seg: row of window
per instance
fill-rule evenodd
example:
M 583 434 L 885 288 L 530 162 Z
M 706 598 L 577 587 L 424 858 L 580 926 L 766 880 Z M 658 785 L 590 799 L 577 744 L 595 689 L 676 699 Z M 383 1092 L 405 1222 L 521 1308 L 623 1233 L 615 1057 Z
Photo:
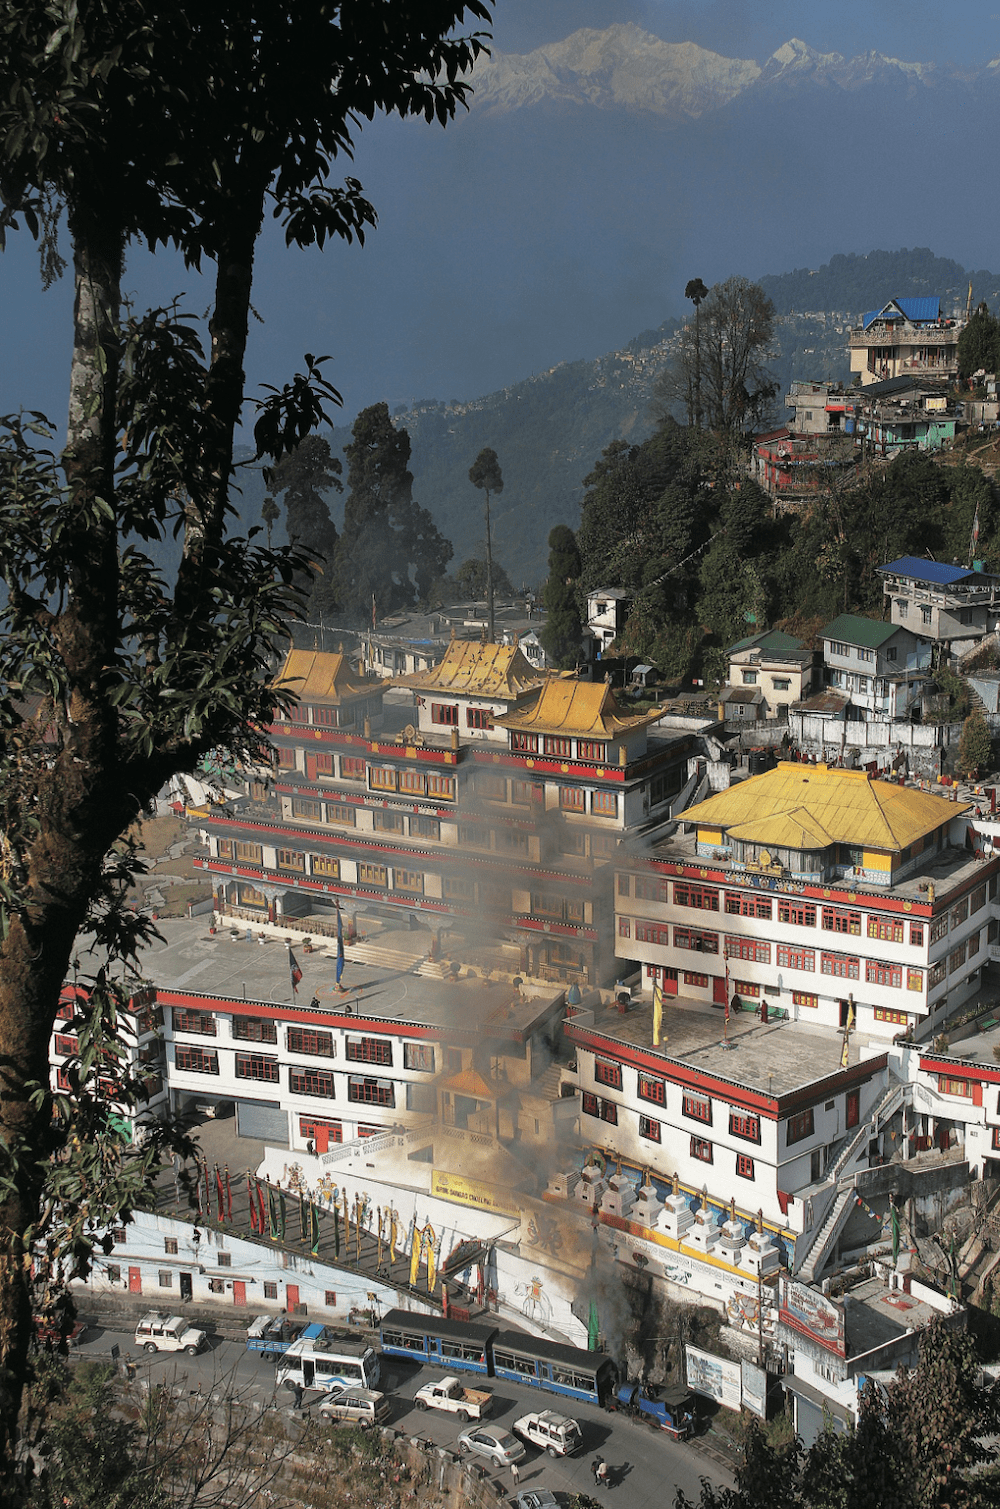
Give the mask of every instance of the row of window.
M 583 1092 L 581 1108 L 583 1114 L 603 1121 L 609 1124 L 618 1124 L 618 1107 L 614 1102 L 603 1100 L 588 1092 Z M 639 1135 L 642 1139 L 659 1144 L 662 1140 L 661 1122 L 641 1113 L 638 1119 Z M 690 1140 L 690 1156 L 700 1161 L 714 1163 L 714 1144 L 692 1133 Z M 735 1170 L 738 1176 L 749 1179 L 754 1179 L 754 1160 L 749 1154 L 735 1153 Z
M 299 1069 L 289 1065 L 288 1085 L 290 1093 L 336 1099 L 335 1075 L 332 1071 L 314 1068 Z M 394 1081 L 347 1075 L 347 1097 L 349 1102 L 395 1107 Z M 280 1065 L 278 1059 L 258 1053 L 242 1051 L 236 1053 L 235 1074 L 237 1079 L 276 1084 L 280 1083 Z M 175 1049 L 175 1066 L 180 1071 L 218 1076 L 219 1072 L 218 1052 L 187 1045 L 177 1045 Z
M 862 911 L 812 903 L 784 897 L 774 898 L 754 892 L 725 891 L 685 880 L 673 882 L 673 901 L 676 906 L 749 917 L 770 921 L 776 918 L 782 925 L 813 928 L 819 922 L 822 929 L 846 935 L 861 936 L 863 927 Z M 868 938 L 920 947 L 924 945 L 926 924 L 874 912 L 867 915 L 866 931 Z M 931 924 L 929 941 L 932 945 L 987 905 L 987 888 L 985 883 Z M 666 904 L 669 899 L 667 878 L 620 873 L 617 878 L 618 894 Z
M 727 958 L 770 965 L 773 947 L 777 968 L 809 972 L 816 971 L 816 950 L 787 944 L 774 944 L 754 938 L 726 936 L 724 940 Z M 618 930 L 620 937 L 629 938 L 634 934 L 636 941 L 653 943 L 663 947 L 670 946 L 668 925 L 641 922 L 619 915 Z M 674 926 L 673 947 L 716 955 L 719 951 L 719 934 L 686 927 Z M 822 951 L 820 955 L 820 972 L 829 976 L 848 979 L 860 979 L 861 958 Z M 904 966 L 865 959 L 865 978 L 868 983 L 902 989 Z M 906 973 L 906 989 L 921 992 L 924 988 L 924 970 L 908 966 Z M 953 971 L 964 961 L 964 944 L 952 955 L 958 962 L 951 965 Z M 757 990 L 738 990 L 739 994 L 758 994 Z M 816 1004 L 815 997 L 807 1004 Z
M 639 1070 L 637 1074 L 637 1091 L 639 1099 L 660 1107 L 665 1107 L 667 1102 L 666 1080 Z M 711 1097 L 692 1091 L 682 1093 L 681 1111 L 685 1117 L 710 1125 L 714 1116 Z M 741 1111 L 729 1110 L 729 1130 L 731 1135 L 760 1143 L 760 1119 L 758 1115 Z M 594 1057 L 594 1083 L 620 1092 L 623 1088 L 623 1071 L 621 1063 Z
M 290 1025 L 286 1030 L 286 1051 L 313 1057 L 336 1057 L 336 1042 L 334 1032 Z M 344 1041 L 344 1057 L 351 1062 L 371 1063 L 391 1067 L 393 1063 L 393 1043 L 388 1037 L 347 1037 Z M 232 1035 L 235 1040 L 257 1043 L 278 1044 L 278 1033 L 276 1021 L 252 1017 L 232 1016 Z M 172 1014 L 174 1032 L 216 1037 L 218 1028 L 217 1018 L 211 1013 L 174 1008 Z M 403 1067 L 408 1070 L 434 1073 L 435 1068 L 435 1050 L 431 1043 L 403 1043 Z M 73 1048 L 59 1049 L 57 1037 L 57 1051 L 76 1052 L 76 1039 L 68 1039 Z
M 519 731 L 513 731 L 511 735 L 510 749 L 519 753 L 536 754 L 540 752 L 546 755 L 565 759 L 574 758 L 575 745 L 575 758 L 603 764 L 607 763 L 608 747 L 607 742 L 584 739 L 572 739 L 566 736 L 551 736 Z

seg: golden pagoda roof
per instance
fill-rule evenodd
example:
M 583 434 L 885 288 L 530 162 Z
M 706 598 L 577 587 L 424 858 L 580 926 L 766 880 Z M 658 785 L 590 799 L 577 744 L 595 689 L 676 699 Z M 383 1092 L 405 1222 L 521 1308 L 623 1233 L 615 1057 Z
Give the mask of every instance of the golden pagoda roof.
M 547 674 L 532 667 L 517 645 L 504 645 L 457 639 L 450 642 L 442 660 L 436 666 L 393 679 L 392 684 L 422 691 L 472 695 L 484 698 L 514 698 L 543 684 Z
M 355 671 L 345 654 L 291 649 L 274 684 L 280 688 L 292 691 L 301 701 L 337 703 L 382 689 L 357 679 Z
M 561 675 L 550 678 L 543 688 L 541 695 L 530 707 L 513 712 L 495 721 L 507 728 L 554 733 L 606 737 L 631 731 L 658 720 L 664 715 L 664 709 L 659 707 L 644 713 L 627 713 L 620 709 L 610 686 L 603 682 L 594 683 L 581 681 L 572 676 Z
M 782 762 L 773 770 L 738 783 L 683 812 L 682 821 L 703 827 L 724 829 L 732 838 L 795 849 L 823 849 L 834 843 L 899 852 L 967 809 L 934 794 L 871 778 L 867 772 L 814 765 Z
M 496 1088 L 488 1083 L 475 1069 L 470 1068 L 439 1082 L 439 1088 L 477 1100 L 496 1100 Z

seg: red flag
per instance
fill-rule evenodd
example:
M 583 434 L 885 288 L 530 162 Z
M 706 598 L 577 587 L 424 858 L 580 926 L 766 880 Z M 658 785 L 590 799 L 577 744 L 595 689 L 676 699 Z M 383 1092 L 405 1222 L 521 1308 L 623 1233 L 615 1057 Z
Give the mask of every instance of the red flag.
M 302 978 L 302 971 L 290 947 L 289 946 L 288 955 L 291 983 L 293 994 L 297 994 L 297 986 Z
M 251 1232 L 255 1234 L 258 1232 L 258 1221 L 255 1196 L 249 1172 L 247 1173 L 247 1188 L 249 1204 L 249 1212 Z
M 232 1194 L 229 1170 L 227 1164 L 225 1167 L 225 1181 L 226 1197 L 227 1217 L 229 1221 L 232 1221 Z
M 264 1192 L 258 1179 L 256 1182 L 258 1205 L 258 1230 L 259 1234 L 265 1234 L 269 1229 Z
M 210 1177 L 207 1162 L 203 1165 L 204 1175 L 205 1201 L 204 1210 L 204 1216 L 207 1221 L 211 1221 L 212 1211 L 212 1207 Z
M 220 1224 L 224 1224 L 224 1194 L 221 1174 L 217 1165 L 215 1167 L 217 1198 L 218 1219 Z

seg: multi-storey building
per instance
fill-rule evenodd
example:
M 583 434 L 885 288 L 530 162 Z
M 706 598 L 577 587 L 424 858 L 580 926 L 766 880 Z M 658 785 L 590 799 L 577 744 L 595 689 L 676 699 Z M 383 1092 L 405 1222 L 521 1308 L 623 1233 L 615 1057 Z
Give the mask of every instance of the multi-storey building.
M 684 822 L 695 829 L 658 844 L 652 852 L 617 868 L 618 953 L 653 970 L 668 996 L 682 994 L 722 1006 L 734 996 L 753 1006 L 768 1004 L 799 1020 L 841 1028 L 850 1014 L 858 1030 L 885 1041 L 973 994 L 989 954 L 990 900 L 996 891 L 1000 857 L 984 863 L 967 846 L 966 811 L 943 797 L 872 778 L 868 773 L 783 762 L 766 774 L 746 780 L 684 812 Z
M 888 599 L 892 624 L 904 627 L 919 639 L 960 655 L 1000 627 L 1000 577 L 983 571 L 981 561 L 974 569 L 905 556 L 878 568 L 883 584 L 884 597 Z
M 814 658 L 812 650 L 796 637 L 777 630 L 768 630 L 739 641 L 728 649 L 729 689 L 749 688 L 760 691 L 766 718 L 777 718 L 779 709 L 803 700 L 812 690 L 814 674 Z
M 939 297 L 920 297 L 889 301 L 883 308 L 864 313 L 859 328 L 851 330 L 849 341 L 852 372 L 859 373 L 862 386 L 901 376 L 932 375 L 943 378 L 955 378 L 958 370 L 958 339 L 965 321 L 941 318 Z
M 823 628 L 819 636 L 823 646 L 825 684 L 850 696 L 848 716 L 862 717 L 870 713 L 887 719 L 906 718 L 910 705 L 918 699 L 930 668 L 931 657 L 929 644 L 922 644 L 913 630 L 896 622 L 887 624 L 845 612 Z
M 517 948 L 513 969 L 538 978 L 600 980 L 612 963 L 611 860 L 621 837 L 656 821 L 685 781 L 694 736 L 651 733 L 662 711 L 635 714 L 620 710 L 609 687 L 538 672 L 514 646 L 453 641 L 439 664 L 397 681 L 412 701 L 384 701 L 384 683 L 357 680 L 342 656 L 293 651 L 281 672 L 281 683 L 299 692 L 289 716 L 271 726 L 276 762 L 270 787 L 251 776 L 247 799 L 210 807 L 200 815 L 211 853 L 202 863 L 213 876 L 217 912 L 244 919 L 293 920 L 303 931 L 330 932 L 336 903 L 385 917 L 414 913 L 433 926 L 461 926 Z

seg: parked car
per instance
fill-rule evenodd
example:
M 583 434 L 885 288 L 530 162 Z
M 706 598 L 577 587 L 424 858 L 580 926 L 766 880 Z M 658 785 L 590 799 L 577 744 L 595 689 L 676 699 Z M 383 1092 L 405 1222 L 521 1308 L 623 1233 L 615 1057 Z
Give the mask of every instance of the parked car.
M 151 1353 L 162 1351 L 184 1351 L 190 1355 L 195 1355 L 205 1347 L 207 1339 L 205 1331 L 190 1326 L 183 1316 L 170 1317 L 157 1312 L 150 1312 L 141 1318 L 135 1329 L 135 1342 Z
M 367 1429 L 385 1423 L 391 1415 L 391 1406 L 383 1392 L 361 1388 L 349 1388 L 343 1391 L 331 1390 L 320 1399 L 315 1407 L 323 1421 L 355 1424 Z
M 553 1457 L 572 1455 L 582 1444 L 582 1434 L 577 1421 L 552 1411 L 528 1412 L 515 1420 L 511 1428 L 514 1434 L 530 1444 L 540 1447 Z
M 476 1426 L 467 1428 L 459 1434 L 457 1442 L 459 1451 L 463 1454 L 479 1455 L 488 1459 L 497 1467 L 504 1467 L 523 1459 L 526 1453 L 524 1445 L 508 1432 L 499 1427 L 488 1427 Z
M 80 1320 L 75 1320 L 64 1334 L 58 1322 L 50 1318 L 34 1317 L 35 1334 L 39 1342 L 58 1346 L 63 1340 L 71 1347 L 79 1344 L 87 1329 L 87 1324 Z
M 515 1500 L 516 1509 L 559 1509 L 557 1497 L 549 1490 L 543 1487 L 518 1493 Z
M 493 1397 L 489 1391 L 464 1388 L 457 1377 L 448 1376 L 441 1380 L 432 1382 L 419 1389 L 415 1396 L 416 1407 L 421 1410 L 432 1409 L 455 1413 L 463 1423 L 473 1419 L 485 1419 L 492 1411 Z

